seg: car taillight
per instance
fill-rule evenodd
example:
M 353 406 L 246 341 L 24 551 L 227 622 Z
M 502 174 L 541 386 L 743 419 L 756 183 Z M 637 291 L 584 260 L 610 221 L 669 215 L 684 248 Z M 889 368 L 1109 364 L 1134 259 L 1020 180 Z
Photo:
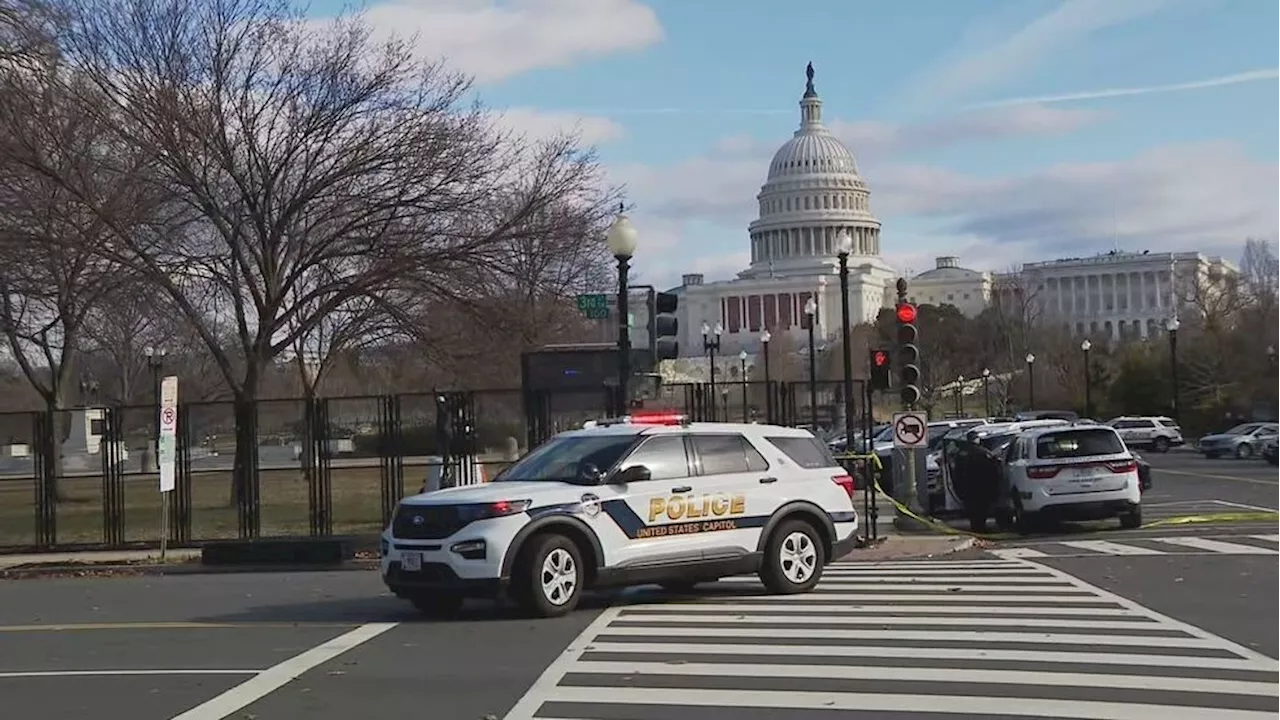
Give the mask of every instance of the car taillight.
M 832 476 L 832 481 L 843 488 L 852 501 L 856 489 L 853 477 L 847 474 Z
M 1108 469 L 1114 473 L 1127 473 L 1136 469 L 1137 465 L 1135 461 L 1131 460 L 1126 460 L 1124 461 L 1116 461 L 1106 462 L 1105 464 Z
M 1060 470 L 1060 466 L 1029 466 L 1027 469 L 1027 474 L 1029 478 L 1038 479 L 1048 479 L 1056 476 Z

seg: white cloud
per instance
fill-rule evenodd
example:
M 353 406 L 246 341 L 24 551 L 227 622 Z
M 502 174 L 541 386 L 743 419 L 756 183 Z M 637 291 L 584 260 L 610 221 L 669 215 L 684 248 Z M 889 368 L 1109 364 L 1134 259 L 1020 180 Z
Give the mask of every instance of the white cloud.
M 910 106 L 944 106 L 952 102 L 1008 83 L 1036 70 L 1044 60 L 1062 49 L 1099 31 L 1143 18 L 1156 13 L 1168 6 L 1167 0 L 1064 0 L 1053 10 L 1038 17 L 1001 41 L 985 43 L 976 51 L 960 57 L 948 57 L 907 86 L 899 101 Z
M 765 140 L 735 136 L 719 141 L 706 156 L 691 158 L 669 166 L 634 164 L 615 167 L 611 174 L 626 185 L 639 210 L 675 219 L 699 219 L 738 223 L 744 227 L 757 208 L 754 198 L 765 178 L 769 159 L 782 140 Z M 990 111 L 968 113 L 925 123 L 897 126 L 881 123 L 832 121 L 828 127 L 842 139 L 863 165 L 862 170 L 872 185 L 873 203 L 881 191 L 875 165 L 896 154 L 1023 136 L 1046 136 L 1062 134 L 1096 121 L 1101 115 L 1090 111 L 1021 106 Z
M 608 118 L 558 111 L 540 110 L 535 108 L 517 107 L 497 111 L 494 118 L 496 125 L 502 130 L 525 136 L 532 141 L 548 139 L 563 133 L 576 133 L 584 145 L 595 146 L 618 140 L 626 134 L 621 125 Z
M 1021 105 L 917 125 L 895 126 L 867 123 L 833 124 L 861 157 L 874 158 L 862 167 L 872 191 L 872 209 L 883 220 L 885 257 L 900 268 L 928 269 L 935 255 L 959 255 L 967 266 L 1000 271 L 1022 261 L 1088 254 L 1117 247 L 1133 250 L 1199 250 L 1235 258 L 1246 237 L 1276 237 L 1280 212 L 1280 167 L 1274 160 L 1254 158 L 1235 142 L 1219 141 L 1165 146 L 1114 161 L 1063 163 L 1018 176 L 986 178 L 902 158 L 907 152 L 1010 137 L 1058 135 L 1097 119 L 1097 114 Z M 661 228 L 663 254 L 641 262 L 645 273 L 672 280 L 692 268 L 714 278 L 727 277 L 746 266 L 746 224 L 756 217 L 756 197 L 774 145 L 733 136 L 718 143 L 705 155 L 665 166 L 636 165 L 613 168 L 611 174 L 626 181 L 630 199 L 637 204 L 636 223 L 643 228 Z M 736 237 L 728 252 L 708 250 Z M 704 249 L 709 227 L 718 242 Z
M 654 10 L 637 0 L 491 0 L 404 0 L 372 4 L 364 15 L 379 37 L 414 38 L 417 51 L 425 58 L 445 58 L 453 68 L 474 76 L 480 83 L 495 82 L 541 68 L 565 67 L 587 58 L 643 49 L 661 41 L 665 34 Z

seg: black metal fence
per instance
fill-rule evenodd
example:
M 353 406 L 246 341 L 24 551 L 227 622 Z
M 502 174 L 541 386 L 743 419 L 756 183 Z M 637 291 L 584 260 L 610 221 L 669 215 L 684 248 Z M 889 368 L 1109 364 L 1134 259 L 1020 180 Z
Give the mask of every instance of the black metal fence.
M 258 401 L 238 417 L 233 403 L 189 402 L 178 407 L 175 490 L 161 496 L 155 454 L 156 406 L 101 407 L 0 414 L 0 552 L 18 552 L 57 549 L 118 549 L 156 546 L 165 533 L 171 546 L 194 546 L 222 539 L 291 536 L 372 535 L 384 528 L 400 499 L 432 482 L 443 486 L 485 482 L 524 452 L 555 433 L 601 416 L 610 405 L 607 391 L 533 392 L 497 390 Z M 644 405 L 680 409 L 695 420 L 752 421 L 843 429 L 842 388 L 839 383 L 817 383 L 812 404 L 808 383 L 667 384 Z M 865 399 L 858 385 L 857 424 L 862 428 Z M 162 528 L 161 501 L 168 502 L 167 525 Z

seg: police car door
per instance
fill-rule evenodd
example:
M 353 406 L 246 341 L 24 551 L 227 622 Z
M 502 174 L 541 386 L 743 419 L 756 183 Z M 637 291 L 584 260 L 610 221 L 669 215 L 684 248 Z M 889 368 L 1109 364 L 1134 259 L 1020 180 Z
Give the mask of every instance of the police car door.
M 611 567 L 664 562 L 675 563 L 700 559 L 700 551 L 685 533 L 686 497 L 693 493 L 696 482 L 686 447 L 685 436 L 680 433 L 661 433 L 648 436 L 631 454 L 619 463 L 618 472 L 641 464 L 650 471 L 652 477 L 648 481 L 602 486 L 601 491 L 609 493 L 603 503 L 604 514 L 612 525 L 606 533 L 602 527 L 602 539 L 606 546 L 606 563 Z
M 694 434 L 689 437 L 698 479 L 693 498 L 686 505 L 687 520 L 700 522 L 698 532 L 703 541 L 701 545 L 708 556 L 718 557 L 756 551 L 761 531 L 778 504 L 777 495 L 768 462 L 745 437 L 738 433 Z

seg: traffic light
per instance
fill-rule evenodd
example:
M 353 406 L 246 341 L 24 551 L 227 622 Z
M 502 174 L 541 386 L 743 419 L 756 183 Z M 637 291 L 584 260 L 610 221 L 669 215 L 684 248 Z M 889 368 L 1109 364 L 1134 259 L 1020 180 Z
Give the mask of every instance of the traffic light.
M 898 321 L 898 363 L 902 403 L 910 410 L 919 402 L 921 395 L 918 385 L 921 378 L 919 349 L 916 343 L 918 334 L 915 322 L 917 318 L 917 308 L 905 300 L 905 284 L 900 281 L 899 298 L 896 308 L 896 317 Z
M 888 390 L 891 386 L 891 362 L 889 352 L 882 349 L 874 349 L 869 352 L 871 390 Z
M 650 336 L 653 349 L 655 361 L 674 359 L 678 356 L 678 338 L 679 324 L 676 315 L 678 304 L 678 296 L 671 293 L 657 293 L 654 300 L 654 311 Z

